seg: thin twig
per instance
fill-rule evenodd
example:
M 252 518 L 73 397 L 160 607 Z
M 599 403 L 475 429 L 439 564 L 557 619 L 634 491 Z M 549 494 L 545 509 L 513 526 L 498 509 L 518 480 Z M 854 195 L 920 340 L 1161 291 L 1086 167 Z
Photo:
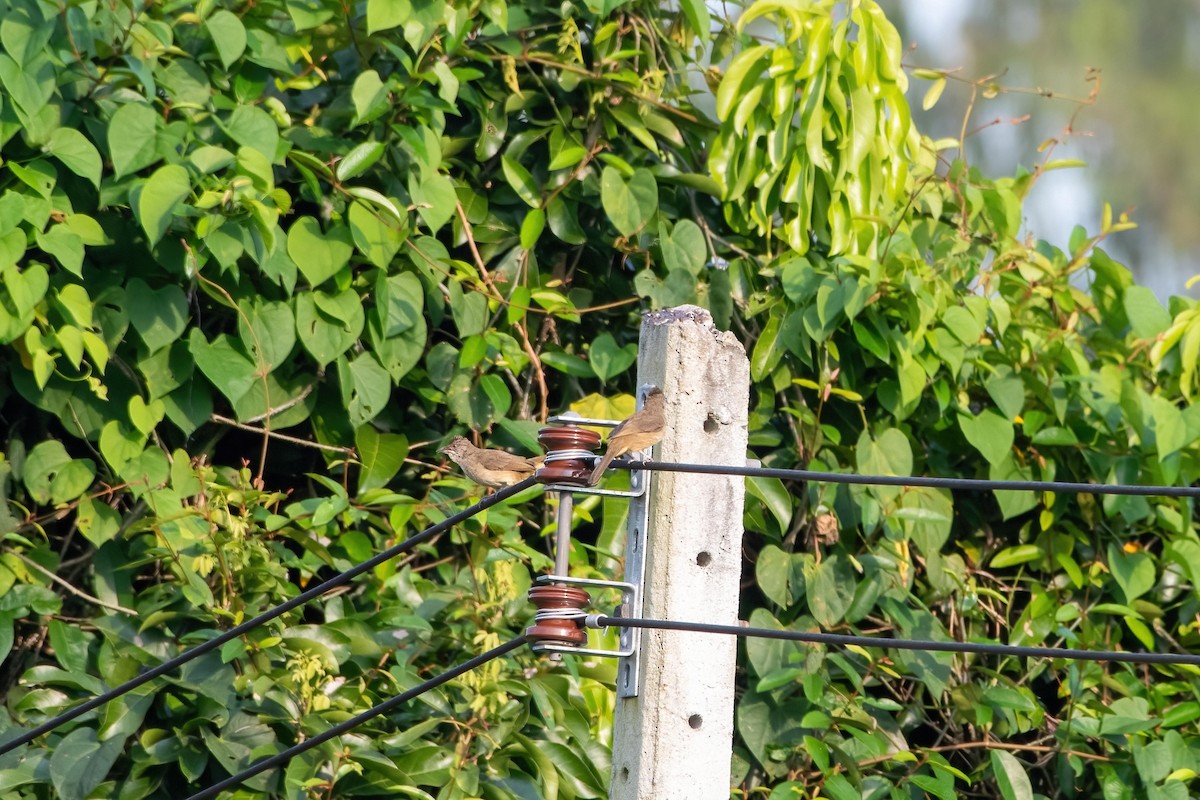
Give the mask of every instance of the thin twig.
M 239 422 L 230 418 L 216 414 L 212 414 L 209 420 L 222 424 L 258 434 L 264 434 L 268 437 L 311 448 L 353 456 L 355 452 L 353 448 L 320 443 L 307 440 Z
M 33 568 L 70 593 L 92 604 L 114 611 L 127 614 L 136 617 L 139 612 L 116 604 L 109 603 L 86 593 L 78 589 L 65 580 L 36 562 L 19 552 L 6 548 L 7 552 L 14 555 L 28 566 Z

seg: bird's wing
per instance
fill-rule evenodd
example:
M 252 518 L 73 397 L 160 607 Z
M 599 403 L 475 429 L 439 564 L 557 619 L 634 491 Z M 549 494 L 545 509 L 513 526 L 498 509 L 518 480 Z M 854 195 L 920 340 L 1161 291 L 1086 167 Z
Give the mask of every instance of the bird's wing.
M 487 449 L 480 451 L 478 460 L 480 465 L 486 469 L 493 470 L 505 470 L 524 473 L 531 473 L 536 469 L 525 460 L 525 459 L 503 451 Z

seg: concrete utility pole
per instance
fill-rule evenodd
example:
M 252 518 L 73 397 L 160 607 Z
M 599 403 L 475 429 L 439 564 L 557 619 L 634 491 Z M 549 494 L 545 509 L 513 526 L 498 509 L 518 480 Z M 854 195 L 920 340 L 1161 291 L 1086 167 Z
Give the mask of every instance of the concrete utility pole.
M 615 713 L 611 799 L 617 800 L 725 800 L 729 797 L 734 698 L 735 638 L 709 634 L 643 630 L 642 635 L 639 690 L 636 697 L 618 697 Z M 708 311 L 689 305 L 647 314 L 641 328 L 638 373 L 639 386 L 661 386 L 666 398 L 666 432 L 654 458 L 660 461 L 744 466 L 746 462 L 749 368 L 744 346 L 730 333 L 716 330 Z M 738 615 L 744 488 L 742 477 L 659 472 L 653 477 L 645 551 L 645 589 L 643 614 L 646 618 L 737 624 Z M 632 528 L 640 523 L 633 509 L 626 554 L 627 565 L 641 554 L 630 552 L 638 538 Z

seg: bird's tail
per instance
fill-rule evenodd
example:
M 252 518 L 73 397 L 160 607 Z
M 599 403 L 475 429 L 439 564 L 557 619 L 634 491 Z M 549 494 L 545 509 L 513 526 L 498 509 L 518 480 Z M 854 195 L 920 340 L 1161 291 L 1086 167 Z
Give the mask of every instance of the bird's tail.
M 593 471 L 590 477 L 589 485 L 593 486 L 598 483 L 603 474 L 616 456 L 617 455 L 610 450 L 600 461 Z

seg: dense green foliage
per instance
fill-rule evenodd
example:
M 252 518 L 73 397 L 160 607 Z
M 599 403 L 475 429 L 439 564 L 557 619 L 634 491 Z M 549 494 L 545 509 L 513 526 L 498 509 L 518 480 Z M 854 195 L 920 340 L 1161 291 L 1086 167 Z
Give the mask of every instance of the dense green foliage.
M 1065 250 L 1021 239 L 1021 201 L 1053 162 L 995 181 L 954 160 L 910 126 L 898 36 L 874 2 L 756 3 L 743 18 L 755 36 L 688 0 L 675 13 L 648 1 L 454 5 L 438 0 L 271 0 L 144 5 L 0 0 L 0 410 L 10 432 L 0 469 L 0 678 L 6 690 L 0 728 L 27 727 L 365 558 L 467 503 L 476 490 L 444 470 L 433 451 L 451 434 L 476 429 L 493 442 L 533 453 L 538 422 L 557 409 L 617 417 L 628 411 L 640 309 L 700 302 L 749 345 L 753 380 L 751 450 L 766 463 L 885 473 L 1184 483 L 1200 478 L 1200 307 L 1178 298 L 1166 310 L 1096 246 L 1129 222 L 1104 218 L 1095 237 L 1080 231 Z M 1200 648 L 1200 540 L 1190 502 L 1017 492 L 981 497 L 918 489 L 802 487 L 749 480 L 746 616 L 759 625 L 1110 648 Z M 1200 766 L 1195 671 L 855 651 L 836 653 L 750 641 L 737 715 L 736 789 L 773 798 L 937 795 L 1184 797 Z M 505 639 L 530 618 L 523 592 L 548 562 L 541 541 L 542 501 L 532 492 L 327 598 L 0 760 L 0 789 L 7 798 L 168 797 L 208 784 Z M 250 782 L 240 796 L 602 797 L 607 780 L 612 665 L 544 663 L 524 652 Z M 581 501 L 574 571 L 611 578 L 621 538 L 621 503 Z M 693 105 L 689 77 L 715 83 L 715 119 Z

